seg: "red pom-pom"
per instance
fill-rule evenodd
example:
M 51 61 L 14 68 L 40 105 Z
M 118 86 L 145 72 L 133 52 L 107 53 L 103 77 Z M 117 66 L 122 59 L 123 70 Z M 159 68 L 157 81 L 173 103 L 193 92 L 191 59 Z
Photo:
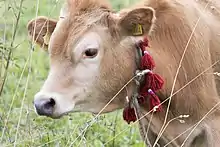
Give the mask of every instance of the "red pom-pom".
M 135 109 L 128 106 L 129 107 L 124 108 L 123 113 L 123 118 L 129 125 L 130 123 L 131 122 L 135 122 L 137 120 L 135 112 Z
M 140 94 L 145 97 L 149 94 L 147 92 L 148 90 L 149 89 L 153 89 L 151 90 L 156 91 L 162 88 L 164 83 L 163 79 L 157 74 L 155 74 L 150 72 L 146 75 L 145 76 L 145 80 L 144 85 L 140 86 L 142 87 L 140 91 Z
M 141 69 L 144 69 L 142 70 L 146 69 L 153 70 L 154 66 L 155 68 L 155 63 L 153 59 L 150 55 L 149 52 L 148 54 L 146 50 L 144 56 L 141 57 Z
M 141 49 L 143 54 L 144 54 L 145 48 L 149 46 L 149 42 L 147 38 L 148 37 L 145 37 L 142 42 L 142 39 L 138 44 Z
M 161 89 L 164 83 L 163 79 L 157 74 L 153 73 L 148 73 L 145 77 L 145 90 L 152 89 L 153 91 L 157 91 L 157 90 Z
M 164 83 L 163 79 L 157 74 L 153 73 L 155 74 L 152 74 L 152 78 L 153 77 L 151 89 L 155 91 L 156 91 L 162 88 Z
M 148 47 L 149 47 L 149 41 L 147 37 L 144 37 L 143 42 L 143 46 Z
M 161 111 L 162 110 L 162 106 L 160 104 L 160 100 L 156 94 L 150 89 L 149 88 L 148 92 L 150 96 L 150 110 L 151 110 L 156 106 L 157 106 L 159 107 L 155 110 L 157 111 Z

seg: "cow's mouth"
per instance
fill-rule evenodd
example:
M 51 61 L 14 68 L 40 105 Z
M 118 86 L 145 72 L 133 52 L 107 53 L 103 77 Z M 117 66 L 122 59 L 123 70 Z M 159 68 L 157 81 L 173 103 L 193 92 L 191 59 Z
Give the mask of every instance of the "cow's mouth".
M 65 112 L 67 113 L 63 113 L 59 115 L 56 115 L 46 116 L 53 119 L 59 119 L 63 118 L 63 117 L 68 115 L 70 112 Z
M 46 114 L 42 114 L 38 113 L 36 109 L 35 108 L 35 112 L 37 115 L 47 117 L 53 119 L 60 119 L 64 117 L 64 116 L 68 116 L 71 112 L 71 111 L 59 114 L 52 114 L 50 115 Z

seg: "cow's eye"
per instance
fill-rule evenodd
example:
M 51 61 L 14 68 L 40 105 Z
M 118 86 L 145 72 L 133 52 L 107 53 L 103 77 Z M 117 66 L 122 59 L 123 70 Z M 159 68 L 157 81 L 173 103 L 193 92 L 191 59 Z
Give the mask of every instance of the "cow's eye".
M 84 53 L 84 57 L 87 57 L 92 58 L 96 56 L 98 52 L 98 50 L 97 49 L 89 48 L 91 49 L 87 49 Z

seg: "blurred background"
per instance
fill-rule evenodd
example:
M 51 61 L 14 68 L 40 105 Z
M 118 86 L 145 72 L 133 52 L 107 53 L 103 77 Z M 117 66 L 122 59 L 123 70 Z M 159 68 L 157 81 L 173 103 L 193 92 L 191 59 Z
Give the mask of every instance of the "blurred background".
M 129 125 L 123 120 L 121 110 L 99 116 L 93 124 L 90 121 L 95 117 L 88 113 L 74 113 L 57 120 L 39 116 L 35 114 L 32 103 L 34 94 L 37 92 L 45 80 L 49 70 L 48 54 L 38 46 L 31 48 L 31 43 L 28 39 L 26 26 L 29 20 L 37 16 L 43 15 L 52 18 L 57 18 L 64 0 L 0 0 L 0 147 L 7 147 L 13 146 L 24 147 L 33 147 L 37 146 L 46 147 L 84 146 L 93 147 L 100 147 L 104 146 L 115 147 L 135 147 L 144 146 L 144 145 L 139 135 L 138 126 L 136 125 Z M 130 5 L 139 0 L 110 0 L 113 6 L 116 11 L 122 8 Z

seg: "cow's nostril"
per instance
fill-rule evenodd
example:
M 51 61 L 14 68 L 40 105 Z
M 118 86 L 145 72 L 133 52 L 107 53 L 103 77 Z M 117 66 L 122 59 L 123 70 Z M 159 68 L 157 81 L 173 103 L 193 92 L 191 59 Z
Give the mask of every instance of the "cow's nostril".
M 50 98 L 48 102 L 45 104 L 45 108 L 48 109 L 49 109 L 55 106 L 55 100 L 52 98 Z
M 52 98 L 48 98 L 50 99 L 45 99 L 35 100 L 34 104 L 38 114 L 40 115 L 51 116 L 53 114 L 53 110 L 56 103 L 54 99 Z

